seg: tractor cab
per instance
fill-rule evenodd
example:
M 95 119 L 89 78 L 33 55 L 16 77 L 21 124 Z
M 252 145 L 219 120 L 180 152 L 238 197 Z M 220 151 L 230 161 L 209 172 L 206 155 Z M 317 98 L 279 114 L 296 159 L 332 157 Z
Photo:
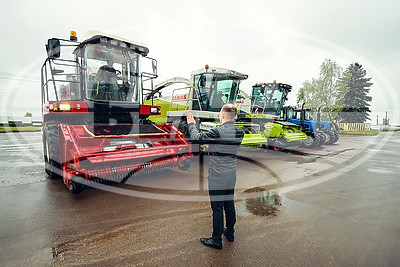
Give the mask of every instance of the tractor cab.
M 247 79 L 247 75 L 231 70 L 220 68 L 212 68 L 211 71 L 206 64 L 206 68 L 192 72 L 191 79 L 192 77 L 192 84 L 194 89 L 193 98 L 197 100 L 193 102 L 193 110 L 200 110 L 214 112 L 219 112 L 224 104 L 235 103 L 239 88 L 240 81 Z
M 282 105 L 286 102 L 288 93 L 290 92 L 292 87 L 290 85 L 281 83 L 277 83 L 275 81 L 272 83 L 261 83 L 255 84 L 252 88 L 252 92 L 251 96 L 252 102 L 252 107 L 251 109 L 253 113 L 261 113 L 275 115 L 279 115 L 281 112 Z
M 294 122 L 296 124 L 300 125 L 304 125 L 306 121 L 307 122 L 313 120 L 312 113 L 311 109 L 307 108 L 300 108 L 296 106 L 286 106 L 282 107 L 281 112 L 280 119 L 286 121 Z
M 309 109 L 303 108 L 303 109 L 295 107 L 289 106 L 283 108 L 281 114 L 285 112 L 283 110 L 288 113 L 285 115 L 283 119 L 285 120 L 289 119 L 290 120 L 298 120 L 302 122 L 304 121 L 308 121 L 313 120 L 312 113 L 311 109 Z

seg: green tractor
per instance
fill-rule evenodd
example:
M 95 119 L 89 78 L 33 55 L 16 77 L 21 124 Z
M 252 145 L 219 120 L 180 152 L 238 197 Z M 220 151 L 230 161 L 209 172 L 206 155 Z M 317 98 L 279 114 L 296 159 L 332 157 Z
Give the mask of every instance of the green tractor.
M 302 127 L 291 122 L 279 120 L 282 110 L 282 108 L 287 99 L 287 95 L 291 91 L 292 87 L 288 84 L 278 83 L 275 81 L 272 83 L 258 83 L 253 86 L 252 89 L 251 95 L 243 98 L 239 95 L 237 102 L 239 102 L 238 107 L 244 112 L 241 119 L 239 113 L 239 119 L 243 121 L 247 120 L 260 125 L 262 131 L 264 135 L 268 140 L 268 145 L 275 150 L 280 150 L 290 146 L 301 145 L 302 141 L 308 139 L 308 136 L 302 131 Z M 271 116 L 275 118 L 274 122 L 269 119 Z
M 229 103 L 233 104 L 237 102 L 237 97 L 240 92 L 239 87 L 241 81 L 247 79 L 248 75 L 228 69 L 214 67 L 210 69 L 207 64 L 204 69 L 200 69 L 192 72 L 190 81 L 184 78 L 177 77 L 168 80 L 156 86 L 152 92 L 145 97 L 145 103 L 154 105 L 161 106 L 161 116 L 152 116 L 148 118 L 157 123 L 162 123 L 171 122 L 181 131 L 186 134 L 186 115 L 189 111 L 193 114 L 198 124 L 200 131 L 206 131 L 211 128 L 219 125 L 218 114 L 223 105 Z M 253 122 L 245 118 L 246 114 L 241 110 L 238 115 L 237 126 L 243 129 L 245 133 L 244 138 L 241 145 L 249 147 L 261 147 L 267 145 L 267 139 L 261 129 L 261 125 Z M 163 96 L 161 91 L 165 88 L 170 86 L 175 88 L 169 90 L 168 96 Z M 272 121 L 276 116 L 264 115 L 264 118 Z M 177 87 L 176 84 L 183 84 L 184 86 Z

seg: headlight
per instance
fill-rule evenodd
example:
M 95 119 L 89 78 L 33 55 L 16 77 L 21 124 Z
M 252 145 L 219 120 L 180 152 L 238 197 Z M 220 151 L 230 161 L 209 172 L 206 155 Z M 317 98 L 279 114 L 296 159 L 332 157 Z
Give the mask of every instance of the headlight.
M 62 104 L 62 102 L 59 106 L 59 110 L 62 111 L 70 111 L 71 109 L 71 108 L 70 104 Z
M 159 108 L 157 107 L 151 107 L 150 109 L 150 113 L 156 114 L 159 113 Z

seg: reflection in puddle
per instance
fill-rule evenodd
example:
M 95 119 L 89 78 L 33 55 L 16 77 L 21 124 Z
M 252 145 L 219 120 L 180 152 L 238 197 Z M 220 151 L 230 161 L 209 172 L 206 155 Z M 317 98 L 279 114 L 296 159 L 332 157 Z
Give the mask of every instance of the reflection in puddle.
M 273 216 L 277 216 L 279 211 L 279 206 L 282 205 L 280 197 L 277 192 L 265 189 L 258 188 L 254 188 L 246 191 L 247 192 L 258 192 L 262 193 L 261 197 L 255 198 L 246 199 L 246 207 L 248 211 L 257 216 L 267 216 L 271 217 Z

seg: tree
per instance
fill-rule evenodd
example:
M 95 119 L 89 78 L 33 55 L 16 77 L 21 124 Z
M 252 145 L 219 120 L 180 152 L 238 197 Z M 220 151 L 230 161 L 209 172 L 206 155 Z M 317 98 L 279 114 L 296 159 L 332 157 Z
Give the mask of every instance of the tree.
M 29 112 L 25 112 L 27 113 L 23 116 L 28 117 L 32 117 L 33 115 L 33 114 Z
M 370 89 L 369 87 L 373 84 L 369 81 L 373 78 L 365 78 L 366 74 L 366 70 L 362 68 L 362 65 L 358 63 L 353 63 L 346 69 L 345 73 L 349 78 L 346 83 L 347 92 L 346 93 L 343 102 L 344 103 L 343 107 L 342 112 L 339 113 L 338 120 L 342 122 L 355 123 L 364 123 L 369 120 L 370 104 L 372 97 L 368 95 Z
M 309 108 L 316 110 L 321 107 L 323 112 L 321 119 L 326 120 L 333 121 L 337 115 L 343 104 L 343 98 L 346 92 L 346 88 L 343 82 L 347 77 L 343 77 L 343 69 L 337 64 L 339 63 L 326 58 L 322 64 L 321 63 L 319 76 L 316 80 L 314 77 L 311 81 L 305 81 L 297 94 L 297 101 L 298 105 L 305 104 Z

